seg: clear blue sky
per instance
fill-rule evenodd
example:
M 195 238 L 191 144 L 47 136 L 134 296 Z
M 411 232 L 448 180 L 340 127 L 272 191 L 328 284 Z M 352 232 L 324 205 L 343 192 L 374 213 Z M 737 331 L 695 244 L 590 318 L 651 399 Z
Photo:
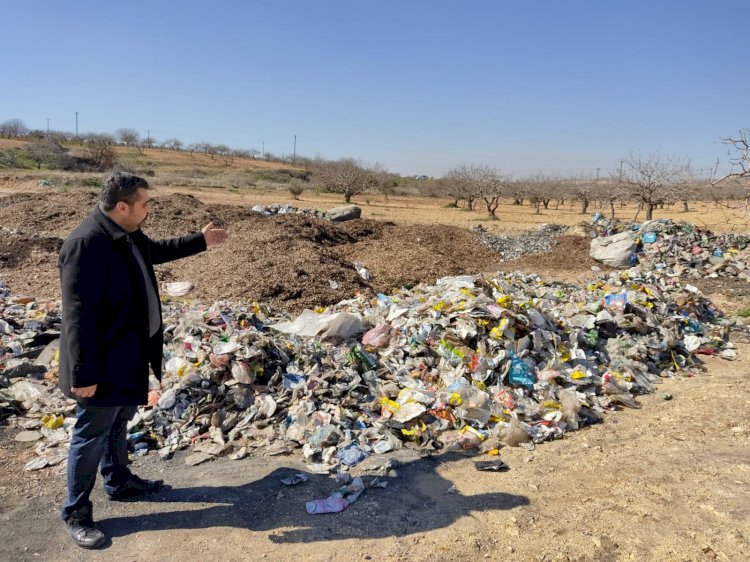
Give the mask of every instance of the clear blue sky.
M 709 167 L 727 151 L 716 141 L 750 125 L 750 76 L 747 65 L 749 0 L 660 0 L 422 1 L 400 0 L 356 1 L 129 1 L 124 2 L 0 0 L 2 63 L 0 74 L 0 121 L 17 117 L 33 128 L 46 129 L 74 130 L 78 110 L 80 132 L 111 132 L 126 126 L 160 140 L 174 136 L 186 143 L 204 141 L 240 148 L 262 148 L 275 154 L 291 154 L 296 133 L 298 154 L 331 158 L 350 156 L 405 174 L 439 175 L 460 163 L 484 163 L 518 175 L 542 170 L 549 173 L 608 172 L 631 151 L 690 157 L 696 167 Z

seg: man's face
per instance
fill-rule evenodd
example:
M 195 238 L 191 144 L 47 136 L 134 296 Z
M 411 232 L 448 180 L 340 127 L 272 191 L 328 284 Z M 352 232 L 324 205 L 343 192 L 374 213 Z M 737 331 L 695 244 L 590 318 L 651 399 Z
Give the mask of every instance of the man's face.
M 150 209 L 151 198 L 147 189 L 143 188 L 138 188 L 137 193 L 137 199 L 131 204 L 124 202 L 118 203 L 118 208 L 121 212 L 122 226 L 128 232 L 133 232 L 142 227 L 148 216 Z

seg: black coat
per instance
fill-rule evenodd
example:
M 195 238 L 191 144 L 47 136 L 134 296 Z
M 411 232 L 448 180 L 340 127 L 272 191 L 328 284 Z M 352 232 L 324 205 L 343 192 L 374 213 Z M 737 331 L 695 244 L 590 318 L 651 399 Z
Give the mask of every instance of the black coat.
M 61 390 L 65 395 L 87 404 L 101 406 L 119 406 L 143 404 L 147 401 L 149 365 L 157 378 L 161 379 L 163 336 L 162 325 L 153 337 L 149 337 L 148 300 L 142 271 L 132 252 L 131 244 L 135 244 L 143 256 L 151 282 L 158 288 L 152 264 L 163 263 L 196 254 L 206 249 L 205 240 L 201 232 L 184 237 L 158 241 L 150 240 L 141 230 L 128 234 L 97 207 L 71 234 L 63 244 L 58 257 L 62 291 L 62 329 L 60 343 L 59 379 Z M 87 387 L 96 384 L 97 388 L 93 398 L 81 399 L 71 393 L 70 387 Z

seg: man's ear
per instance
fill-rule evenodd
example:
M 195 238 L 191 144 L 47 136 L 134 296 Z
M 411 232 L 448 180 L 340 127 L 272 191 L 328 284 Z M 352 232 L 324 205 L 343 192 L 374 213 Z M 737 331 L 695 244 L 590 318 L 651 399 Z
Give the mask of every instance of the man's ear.
M 119 212 L 123 213 L 127 211 L 128 204 L 123 201 L 118 201 L 115 207 Z

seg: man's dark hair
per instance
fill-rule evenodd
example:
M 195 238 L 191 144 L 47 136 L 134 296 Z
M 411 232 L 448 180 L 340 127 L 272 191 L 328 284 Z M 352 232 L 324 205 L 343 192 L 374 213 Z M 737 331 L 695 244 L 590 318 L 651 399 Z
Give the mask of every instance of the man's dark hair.
M 100 200 L 104 211 L 111 211 L 121 201 L 132 204 L 137 200 L 137 189 L 142 188 L 149 189 L 149 184 L 145 179 L 126 172 L 113 172 L 105 181 L 100 194 Z

